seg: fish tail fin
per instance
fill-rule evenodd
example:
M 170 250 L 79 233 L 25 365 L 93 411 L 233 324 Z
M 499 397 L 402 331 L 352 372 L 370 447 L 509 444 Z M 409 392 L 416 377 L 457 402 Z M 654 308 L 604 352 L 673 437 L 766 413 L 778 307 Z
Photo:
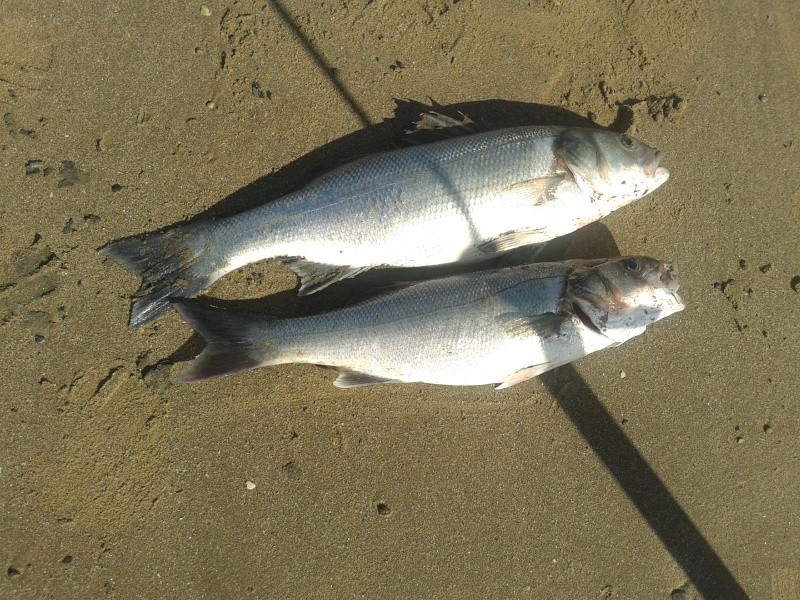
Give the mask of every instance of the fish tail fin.
M 205 243 L 205 235 L 188 225 L 164 231 L 119 240 L 99 249 L 100 254 L 113 260 L 129 271 L 140 276 L 143 282 L 134 297 L 128 326 L 138 327 L 156 320 L 169 311 L 172 298 L 193 297 L 211 285 L 216 278 L 214 274 L 214 259 L 209 253 L 210 244 Z
M 172 304 L 188 324 L 201 336 L 205 339 L 208 345 L 175 379 L 179 382 L 194 382 L 222 377 L 264 366 L 282 363 L 274 348 L 278 345 L 269 339 L 269 332 L 277 319 L 259 317 L 236 313 L 226 308 L 199 300 L 181 299 Z

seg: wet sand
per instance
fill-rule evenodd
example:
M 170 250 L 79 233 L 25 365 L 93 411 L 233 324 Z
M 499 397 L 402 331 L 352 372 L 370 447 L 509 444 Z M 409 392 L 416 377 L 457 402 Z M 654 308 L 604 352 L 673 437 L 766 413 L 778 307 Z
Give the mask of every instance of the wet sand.
M 0 8 L 0 238 L 0 356 L 5 367 L 0 390 L 0 598 L 664 598 L 800 598 L 800 376 L 796 365 L 800 347 L 800 117 L 800 4 L 789 0 L 713 3 L 634 0 L 581 2 L 337 2 L 113 3 L 9 1 Z M 104 243 L 205 213 L 232 211 L 288 192 L 314 171 L 361 154 L 389 148 L 420 105 L 394 99 L 461 110 L 486 127 L 580 118 L 630 131 L 663 151 L 672 179 L 654 194 L 603 220 L 621 252 L 676 261 L 688 310 L 651 327 L 644 336 L 507 391 L 413 385 L 340 390 L 331 386 L 336 373 L 308 366 L 283 366 L 200 385 L 175 385 L 170 378 L 202 346 L 175 313 L 139 331 L 125 327 L 137 279 L 95 253 Z M 294 275 L 276 265 L 256 265 L 221 280 L 210 293 L 216 297 L 254 299 L 276 315 L 314 308 L 293 299 Z

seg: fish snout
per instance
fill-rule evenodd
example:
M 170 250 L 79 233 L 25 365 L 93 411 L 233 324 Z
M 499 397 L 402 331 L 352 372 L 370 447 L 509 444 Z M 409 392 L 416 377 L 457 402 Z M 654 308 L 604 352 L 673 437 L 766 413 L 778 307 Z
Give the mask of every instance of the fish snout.
M 676 266 L 671 262 L 665 262 L 660 265 L 659 272 L 659 278 L 664 287 L 668 290 L 675 291 L 679 288 L 678 276 Z

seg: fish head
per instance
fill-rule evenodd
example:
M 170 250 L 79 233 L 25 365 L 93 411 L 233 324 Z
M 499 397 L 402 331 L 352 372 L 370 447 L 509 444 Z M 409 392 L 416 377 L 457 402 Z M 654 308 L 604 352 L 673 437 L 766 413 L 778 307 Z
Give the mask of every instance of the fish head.
M 684 309 L 685 305 L 677 292 L 679 286 L 676 270 L 672 263 L 658 261 L 648 257 L 621 257 L 596 264 L 590 264 L 585 267 L 577 268 L 569 278 L 566 297 L 574 312 L 590 328 L 619 343 L 642 333 L 648 325 Z
M 659 151 L 628 135 L 600 129 L 568 128 L 561 133 L 557 142 L 556 151 L 562 163 L 582 190 L 597 200 L 609 203 L 612 210 L 625 205 L 652 192 L 668 179 L 669 171 L 660 165 L 662 155 Z

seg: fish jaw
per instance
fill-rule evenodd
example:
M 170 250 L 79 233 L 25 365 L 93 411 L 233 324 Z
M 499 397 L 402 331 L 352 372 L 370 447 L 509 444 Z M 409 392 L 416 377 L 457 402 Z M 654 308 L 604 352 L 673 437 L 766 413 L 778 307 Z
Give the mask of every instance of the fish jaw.
M 651 175 L 652 179 L 650 191 L 653 191 L 665 183 L 669 179 L 670 173 L 668 169 L 664 167 L 657 166 Z
M 656 295 L 656 299 L 657 311 L 659 315 L 655 320 L 659 320 L 665 317 L 684 310 L 687 307 L 677 291 L 664 289 L 657 289 L 655 293 Z

